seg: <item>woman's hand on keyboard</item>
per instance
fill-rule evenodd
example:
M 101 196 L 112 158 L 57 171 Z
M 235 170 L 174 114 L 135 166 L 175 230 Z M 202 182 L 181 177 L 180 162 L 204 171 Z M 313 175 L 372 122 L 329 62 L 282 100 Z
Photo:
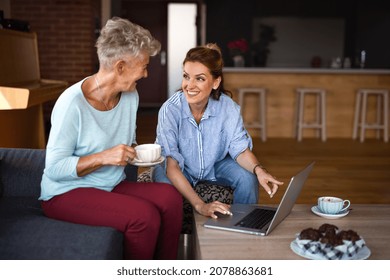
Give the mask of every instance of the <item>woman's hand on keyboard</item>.
M 217 201 L 213 201 L 215 202 L 208 203 L 204 203 L 200 205 L 195 205 L 194 207 L 196 211 L 200 214 L 204 216 L 211 217 L 215 219 L 219 218 L 218 217 L 216 213 L 220 213 L 224 215 L 233 215 L 230 211 L 230 205 Z

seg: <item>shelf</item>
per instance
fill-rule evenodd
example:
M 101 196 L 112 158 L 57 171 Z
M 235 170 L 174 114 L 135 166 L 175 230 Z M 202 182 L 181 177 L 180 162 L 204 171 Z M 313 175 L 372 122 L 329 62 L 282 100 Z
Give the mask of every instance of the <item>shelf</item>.
M 43 103 L 47 101 L 54 100 L 58 98 L 61 93 L 65 90 L 67 86 L 67 82 L 54 80 L 47 80 L 43 79 L 38 81 L 32 82 L 28 82 L 20 84 L 13 86 L 0 86 L 0 110 L 6 110 L 23 109 Z

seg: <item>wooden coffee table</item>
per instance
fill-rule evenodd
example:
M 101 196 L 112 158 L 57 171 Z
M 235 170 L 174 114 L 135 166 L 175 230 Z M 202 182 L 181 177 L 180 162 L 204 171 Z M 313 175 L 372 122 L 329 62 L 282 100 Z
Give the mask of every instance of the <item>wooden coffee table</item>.
M 342 230 L 353 230 L 362 236 L 371 252 L 369 259 L 390 259 L 390 205 L 368 204 L 352 205 L 348 215 L 339 219 L 328 219 L 318 216 L 311 212 L 312 205 L 295 205 L 289 216 L 270 233 L 270 235 L 265 237 L 239 233 L 206 228 L 203 225 L 207 218 L 194 212 L 195 224 L 193 236 L 194 254 L 195 259 L 202 259 L 227 260 L 242 259 L 246 260 L 263 259 L 273 260 L 304 259 L 304 258 L 294 253 L 290 247 L 291 242 L 295 239 L 295 235 L 304 229 L 310 227 L 317 228 L 325 223 L 334 224 Z

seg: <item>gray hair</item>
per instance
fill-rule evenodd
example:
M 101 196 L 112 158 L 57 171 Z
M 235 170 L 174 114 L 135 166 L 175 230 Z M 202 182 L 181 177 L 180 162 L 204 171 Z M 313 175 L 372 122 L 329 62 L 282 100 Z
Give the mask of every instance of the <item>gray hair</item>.
M 159 53 L 161 46 L 160 42 L 153 37 L 148 30 L 138 25 L 133 23 L 128 20 L 117 17 L 113 17 L 112 19 L 108 20 L 106 24 L 102 29 L 99 37 L 96 42 L 97 52 L 100 64 L 104 67 L 111 67 L 118 59 L 122 59 L 127 55 L 137 57 L 141 51 L 146 51 L 149 56 L 154 56 Z

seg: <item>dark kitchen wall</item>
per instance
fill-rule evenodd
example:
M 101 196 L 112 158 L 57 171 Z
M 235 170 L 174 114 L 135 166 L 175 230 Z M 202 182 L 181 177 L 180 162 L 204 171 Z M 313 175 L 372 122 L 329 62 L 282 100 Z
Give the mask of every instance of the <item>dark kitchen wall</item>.
M 228 65 L 232 63 L 228 54 L 227 43 L 238 38 L 246 38 L 249 42 L 252 37 L 252 21 L 254 17 L 273 17 L 326 18 L 343 18 L 345 23 L 344 30 L 344 47 L 343 56 L 354 58 L 360 50 L 364 49 L 367 53 L 366 68 L 390 68 L 390 1 L 374 0 L 295 0 L 288 1 L 280 0 L 242 0 L 238 1 L 234 0 L 227 0 L 223 1 L 215 0 L 205 0 L 207 7 L 207 31 L 206 36 L 208 42 L 217 42 L 222 48 L 225 56 L 225 60 Z

